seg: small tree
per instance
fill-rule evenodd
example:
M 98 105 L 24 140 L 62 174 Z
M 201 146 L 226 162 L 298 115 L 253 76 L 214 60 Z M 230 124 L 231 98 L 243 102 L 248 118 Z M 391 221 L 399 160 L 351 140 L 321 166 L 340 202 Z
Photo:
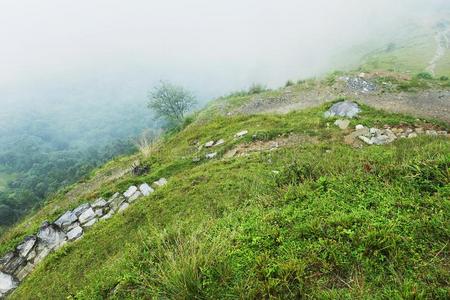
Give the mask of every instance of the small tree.
M 182 123 L 185 115 L 196 103 L 196 101 L 192 93 L 184 88 L 164 81 L 161 81 L 159 85 L 154 88 L 149 94 L 149 100 L 148 107 L 153 110 L 158 118 L 163 118 L 172 123 L 178 125 Z

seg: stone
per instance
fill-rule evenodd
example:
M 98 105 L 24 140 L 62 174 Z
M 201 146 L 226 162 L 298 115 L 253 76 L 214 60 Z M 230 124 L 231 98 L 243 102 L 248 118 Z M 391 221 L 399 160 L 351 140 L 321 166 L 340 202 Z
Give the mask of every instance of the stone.
M 219 146 L 225 143 L 225 140 L 223 139 L 221 139 L 217 141 L 214 145 L 215 147 L 218 146 Z
M 67 227 L 66 232 L 67 232 L 78 226 L 80 226 L 80 224 L 78 221 L 74 223 Z
M 91 208 L 90 208 L 84 212 L 79 217 L 79 222 L 82 224 L 84 224 L 90 221 L 96 217 L 96 215 L 93 209 Z
M 96 209 L 95 212 L 94 210 L 96 217 L 101 217 L 105 214 L 104 213 L 102 208 L 98 208 L 100 209 Z
M 1 272 L 0 273 L 0 297 L 2 297 L 6 295 L 9 292 L 14 289 L 18 286 L 18 282 L 15 278 L 8 274 Z
M 432 130 L 426 130 L 425 134 L 428 135 L 432 136 L 436 136 L 438 135 L 437 132 L 438 131 Z
M 242 130 L 244 131 L 241 131 L 235 134 L 235 137 L 238 138 L 242 137 L 248 134 L 248 131 L 246 130 Z
M 35 264 L 28 262 L 27 264 L 22 267 L 21 267 L 16 271 L 15 275 L 19 282 L 21 281 L 28 275 L 32 272 L 35 266 Z
M 127 198 L 131 197 L 138 189 L 136 186 L 130 186 L 127 190 L 123 195 Z
M 348 101 L 344 101 L 336 103 L 323 115 L 326 117 L 331 117 L 338 116 L 343 117 L 352 118 L 358 115 L 359 112 L 361 111 L 357 103 L 352 102 Z
M 160 178 L 159 180 L 154 182 L 154 183 L 156 186 L 161 187 L 167 184 L 169 182 L 164 178 Z
M 424 129 L 420 127 L 416 128 L 415 127 L 415 132 L 418 134 L 423 134 L 424 133 Z
M 139 189 L 142 194 L 142 195 L 147 196 L 154 192 L 154 189 L 150 187 L 147 183 L 146 183 L 139 185 Z
M 72 224 L 77 221 L 77 216 L 74 212 L 70 211 L 68 211 L 65 213 L 57 219 L 54 223 L 64 230 L 67 230 L 67 226 L 68 227 Z
M 358 138 L 367 144 L 372 145 L 373 143 L 372 139 L 369 138 L 365 136 L 358 136 Z
M 339 128 L 343 130 L 347 129 L 350 123 L 350 121 L 348 120 L 339 119 L 335 121 L 334 125 L 338 126 Z
M 217 156 L 217 152 L 213 152 L 215 153 L 209 153 L 204 156 L 208 159 L 212 159 Z
M 72 241 L 77 239 L 81 237 L 83 233 L 83 228 L 81 226 L 77 226 L 67 233 L 67 237 L 69 241 Z
M 357 130 L 346 136 L 345 135 L 344 141 L 345 143 L 350 145 L 354 144 L 354 143 L 359 136 L 365 136 L 369 134 L 369 129 L 365 127 L 361 129 L 359 129 Z
M 26 237 L 22 243 L 18 246 L 16 248 L 17 253 L 22 257 L 26 258 L 29 254 L 35 245 L 37 240 L 36 236 L 28 236 L 30 237 Z
M 115 211 L 121 206 L 124 201 L 125 203 L 126 199 L 124 197 L 117 193 L 109 200 L 110 208 Z
M 359 124 L 355 126 L 356 131 L 357 130 L 360 130 L 365 128 L 363 125 Z
M 36 248 L 36 255 L 33 262 L 35 263 L 33 264 L 37 264 L 42 261 L 45 257 L 49 255 L 52 249 L 48 248 L 47 245 L 41 242 L 39 242 Z
M 120 206 L 120 208 L 118 210 L 119 213 L 121 213 L 125 211 L 129 206 L 129 203 L 125 202 Z
M 65 241 L 66 239 L 66 235 L 57 225 L 53 224 L 44 224 L 39 230 L 37 234 L 37 238 L 38 237 L 40 242 L 42 243 L 50 250 L 57 248 L 62 245 Z
M 408 138 L 415 138 L 419 135 L 416 133 L 410 133 L 408 136 Z
M 234 157 L 237 153 L 237 149 L 233 149 L 231 150 L 224 154 L 226 155 L 222 156 L 225 158 L 230 158 Z
M 202 160 L 198 157 L 194 157 L 192 160 L 192 162 L 196 163 L 201 161 Z
M 78 217 L 85 211 L 90 208 L 90 204 L 89 203 L 85 203 L 81 205 L 74 209 L 72 212 Z
M 214 141 L 209 141 L 203 145 L 205 146 L 203 147 L 209 148 L 213 146 L 214 145 Z
M 142 193 L 140 191 L 136 191 L 132 196 L 128 198 L 128 200 L 131 204 L 133 202 L 142 196 Z
M 96 222 L 97 224 L 98 219 L 96 218 L 95 218 L 91 220 L 83 225 L 82 224 L 83 228 L 87 228 L 93 226 Z
M 14 258 L 15 254 L 14 252 L 9 252 L 4 255 L 4 256 L 0 258 L 0 270 L 3 270 L 6 265 Z
M 93 209 L 104 208 L 108 203 L 102 198 L 100 198 L 96 200 L 91 206 Z
M 1 269 L 1 271 L 2 271 L 9 274 L 13 274 L 19 267 L 23 266 L 26 262 L 26 258 L 18 255 L 14 252 L 13 252 L 7 255 L 7 260 L 3 265 Z
M 99 219 L 102 220 L 107 220 L 111 218 L 114 214 L 114 210 L 110 210 L 109 212 Z

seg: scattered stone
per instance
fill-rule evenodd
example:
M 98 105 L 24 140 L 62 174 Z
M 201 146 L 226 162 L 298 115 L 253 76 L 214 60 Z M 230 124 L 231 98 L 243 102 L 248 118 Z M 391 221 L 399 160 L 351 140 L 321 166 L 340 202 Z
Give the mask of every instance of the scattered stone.
M 117 211 L 118 209 L 122 204 L 122 203 L 126 201 L 126 199 L 118 193 L 117 193 L 108 201 L 110 206 L 111 210 Z
M 420 127 L 416 128 L 415 127 L 415 132 L 418 134 L 423 134 L 424 133 L 424 129 Z
M 102 208 L 98 208 L 100 209 L 96 209 L 95 212 L 94 210 L 96 217 L 102 217 L 104 213 Z
M 360 76 L 358 77 L 351 77 L 345 76 L 347 77 L 341 77 L 340 79 L 345 81 L 347 85 L 350 89 L 364 93 L 367 93 L 372 92 L 376 90 L 376 85 Z
M 114 210 L 110 210 L 109 212 L 99 219 L 101 220 L 105 220 L 109 219 L 113 216 L 114 212 Z
M 136 191 L 132 196 L 128 198 L 128 200 L 131 204 L 133 202 L 142 196 L 142 193 L 140 191 Z
M 138 189 L 137 187 L 133 185 L 132 187 L 131 185 L 123 195 L 127 198 L 130 198 Z
M 213 146 L 214 145 L 214 141 L 210 141 L 206 143 L 205 142 L 204 147 L 209 148 Z
M 77 239 L 82 236 L 83 232 L 83 228 L 80 226 L 78 226 L 74 228 L 67 233 L 67 237 L 69 241 L 72 241 Z
M 80 224 L 78 221 L 72 224 L 66 228 L 65 232 L 67 232 L 78 226 L 80 226 Z
M 235 134 L 235 137 L 238 138 L 242 137 L 248 134 L 248 131 L 246 130 L 242 130 L 244 131 L 241 131 Z
M 339 128 L 343 130 L 347 129 L 350 123 L 350 121 L 348 120 L 339 119 L 335 121 L 334 125 L 338 126 Z
M 225 158 L 230 158 L 234 157 L 237 153 L 237 149 L 233 149 L 231 150 L 224 154 L 226 155 L 222 156 Z
M 214 145 L 215 147 L 218 146 L 219 146 L 225 143 L 225 140 L 223 139 L 221 139 L 217 141 Z
M 167 184 L 169 182 L 164 178 L 160 178 L 159 180 L 154 182 L 154 183 L 156 186 L 161 187 Z
M 8 292 L 14 289 L 18 286 L 18 281 L 11 276 L 11 275 L 0 272 L 0 297 L 1 297 L 5 296 Z
M 3 259 L 4 261 L 2 265 L 1 271 L 2 271 L 8 274 L 14 274 L 18 269 L 20 267 L 26 263 L 26 258 L 24 257 L 19 256 L 16 252 L 9 252 Z
M 217 152 L 212 152 L 214 153 L 210 153 L 206 154 L 206 158 L 208 159 L 212 159 L 217 156 Z
M 86 203 L 82 204 L 78 207 L 73 210 L 73 213 L 78 217 L 85 211 L 90 208 L 90 204 L 89 203 Z
M 91 206 L 93 209 L 104 208 L 106 205 L 107 207 L 107 202 L 102 198 L 100 198 L 96 200 Z
M 147 183 L 146 183 L 139 185 L 139 189 L 142 194 L 142 195 L 147 196 L 154 192 L 154 189 L 150 187 Z
M 199 162 L 202 160 L 198 157 L 195 157 L 191 160 L 195 163 Z
M 408 138 L 415 138 L 419 135 L 416 133 L 410 133 L 408 136 Z
M 336 103 L 323 115 L 326 117 L 331 117 L 338 116 L 343 117 L 352 118 L 358 115 L 359 112 L 361 111 L 357 103 L 352 102 L 348 101 L 344 101 Z
M 363 129 L 359 129 L 346 136 L 344 139 L 344 141 L 346 144 L 353 145 L 356 139 L 360 136 L 364 136 L 368 134 L 369 134 L 369 129 L 365 127 L 361 128 Z
M 126 210 L 129 206 L 129 203 L 125 202 L 120 206 L 120 208 L 118 210 L 119 213 L 121 213 Z
M 356 131 L 357 130 L 360 130 L 365 128 L 363 125 L 359 124 L 355 126 Z
M 82 224 L 84 224 L 90 221 L 96 217 L 96 215 L 93 209 L 91 208 L 90 208 L 84 212 L 79 217 L 79 222 Z
M 373 143 L 373 141 L 369 138 L 365 136 L 358 136 L 358 138 L 367 144 L 372 145 Z

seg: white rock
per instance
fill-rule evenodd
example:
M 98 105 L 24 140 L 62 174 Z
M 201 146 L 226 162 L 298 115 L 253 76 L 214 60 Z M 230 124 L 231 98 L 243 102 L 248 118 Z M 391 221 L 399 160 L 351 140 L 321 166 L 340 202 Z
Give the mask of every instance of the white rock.
M 225 143 L 225 140 L 223 139 L 221 139 L 217 141 L 214 145 L 215 146 L 219 146 Z
M 131 197 L 138 189 L 136 186 L 130 186 L 127 190 L 123 195 L 127 198 Z
M 104 208 L 107 204 L 107 202 L 102 198 L 97 199 L 91 206 L 94 209 L 100 208 Z
M 72 241 L 77 239 L 82 236 L 83 232 L 83 228 L 80 226 L 78 226 L 74 228 L 67 233 L 67 237 L 69 241 Z
M 154 189 L 150 187 L 147 183 L 146 183 L 139 185 L 139 189 L 144 196 L 147 196 L 154 192 Z
M 214 145 L 214 141 L 209 141 L 203 145 L 205 146 L 203 147 L 209 148 L 213 146 Z
M 213 152 L 215 153 L 210 153 L 206 154 L 206 158 L 209 159 L 211 159 L 217 156 L 217 152 Z
M 164 178 L 160 178 L 159 180 L 154 182 L 155 185 L 159 187 L 166 185 L 168 181 Z
M 247 133 L 248 135 L 248 131 L 246 130 L 242 130 L 244 131 L 241 131 L 235 134 L 235 137 L 238 138 L 239 138 L 246 135 Z
M 90 221 L 96 217 L 96 215 L 93 209 L 91 208 L 89 208 L 89 209 L 82 213 L 79 217 L 79 222 L 82 224 L 84 224 Z
M 120 208 L 118 210 L 119 213 L 121 213 L 126 210 L 129 206 L 129 203 L 125 202 L 120 206 Z
M 97 224 L 98 219 L 96 218 L 93 219 L 83 225 L 81 225 L 85 228 L 86 228 L 93 226 L 96 222 Z
M 80 224 L 78 221 L 74 223 L 67 227 L 66 230 L 67 232 L 78 226 L 80 226 Z
M 128 200 L 131 204 L 133 202 L 142 196 L 142 193 L 140 191 L 136 191 L 132 196 L 128 198 Z
M 355 126 L 356 131 L 357 130 L 360 130 L 365 128 L 363 125 L 359 124 Z
M 334 125 L 338 126 L 339 128 L 343 130 L 347 129 L 350 123 L 350 121 L 348 120 L 339 119 L 335 121 Z
M 379 129 L 375 128 L 370 128 L 369 131 L 371 134 L 377 134 L 379 131 Z
M 370 139 L 364 136 L 358 136 L 359 139 L 368 144 L 371 145 L 373 144 L 373 141 Z
M 336 116 L 352 118 L 358 115 L 359 112 L 361 111 L 357 103 L 352 102 L 348 101 L 343 101 L 341 102 L 335 103 L 328 111 L 324 113 L 325 118 L 326 117 L 332 117 Z
M 4 296 L 5 294 L 14 289 L 18 286 L 18 283 L 11 275 L 0 272 L 0 297 Z
M 419 135 L 416 133 L 410 133 L 408 136 L 408 138 L 415 138 Z
M 126 201 L 126 199 L 124 197 L 117 193 L 109 201 L 110 208 L 115 211 L 119 208 L 122 203 Z

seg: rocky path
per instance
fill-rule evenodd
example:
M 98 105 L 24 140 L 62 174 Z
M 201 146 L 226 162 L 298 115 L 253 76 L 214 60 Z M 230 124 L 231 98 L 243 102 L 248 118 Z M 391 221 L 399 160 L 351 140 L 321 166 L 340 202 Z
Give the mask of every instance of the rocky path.
M 436 40 L 437 48 L 434 56 L 430 62 L 426 70 L 434 76 L 435 76 L 435 73 L 437 65 L 440 59 L 444 56 L 446 52 L 450 47 L 450 28 L 446 28 L 436 33 L 435 40 Z

